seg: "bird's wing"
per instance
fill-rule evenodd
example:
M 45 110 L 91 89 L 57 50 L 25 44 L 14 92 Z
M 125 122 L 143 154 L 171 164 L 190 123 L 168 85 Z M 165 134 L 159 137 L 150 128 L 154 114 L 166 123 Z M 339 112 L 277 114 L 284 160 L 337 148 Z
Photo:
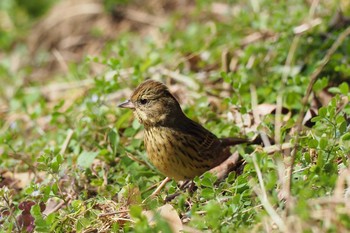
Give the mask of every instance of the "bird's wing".
M 206 129 L 198 123 L 189 119 L 186 123 L 182 125 L 180 130 L 186 134 L 188 135 L 187 139 L 192 141 L 188 142 L 193 145 L 195 145 L 195 149 L 200 156 L 200 157 L 204 158 L 209 157 L 211 158 L 215 156 L 214 153 L 216 153 L 220 147 L 221 143 L 221 141 L 212 133 Z

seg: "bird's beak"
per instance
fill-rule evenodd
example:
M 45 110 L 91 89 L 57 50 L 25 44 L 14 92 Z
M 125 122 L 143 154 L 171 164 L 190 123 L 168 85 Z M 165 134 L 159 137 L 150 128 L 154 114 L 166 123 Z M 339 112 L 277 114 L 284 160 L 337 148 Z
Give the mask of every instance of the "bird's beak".
M 135 107 L 133 103 L 129 100 L 126 100 L 126 101 L 118 105 L 118 107 L 123 108 L 135 109 Z

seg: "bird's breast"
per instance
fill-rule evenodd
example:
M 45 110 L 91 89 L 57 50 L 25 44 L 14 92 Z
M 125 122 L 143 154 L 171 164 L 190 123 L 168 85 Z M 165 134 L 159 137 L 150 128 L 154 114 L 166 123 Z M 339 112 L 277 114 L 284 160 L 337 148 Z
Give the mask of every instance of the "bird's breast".
M 177 180 L 191 179 L 203 173 L 212 167 L 212 160 L 206 158 L 202 158 L 198 151 L 198 142 L 189 135 L 173 129 L 165 127 L 150 127 L 145 130 L 145 135 L 144 142 L 148 157 L 154 166 L 164 175 Z

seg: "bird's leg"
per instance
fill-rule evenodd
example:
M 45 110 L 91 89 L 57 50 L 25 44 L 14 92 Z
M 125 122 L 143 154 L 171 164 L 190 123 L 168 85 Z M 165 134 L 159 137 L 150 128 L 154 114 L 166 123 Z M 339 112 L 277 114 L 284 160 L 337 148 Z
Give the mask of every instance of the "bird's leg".
M 179 187 L 180 190 L 182 190 L 186 189 L 191 181 L 192 180 L 185 180 Z
M 191 193 L 195 191 L 196 189 L 196 188 L 195 184 L 193 180 L 187 180 L 185 181 L 181 184 L 179 188 L 181 190 L 185 190 L 186 188 L 188 192 Z
M 163 201 L 166 203 L 170 202 L 171 201 L 175 198 L 180 195 L 182 191 L 183 190 L 187 188 L 188 186 L 189 188 L 189 184 L 194 183 L 190 180 L 187 180 L 185 181 L 181 184 L 180 184 L 179 188 L 181 191 L 178 191 L 172 194 L 166 196 L 165 200 Z
M 174 193 L 166 196 L 166 197 L 164 201 L 166 203 L 170 202 L 171 201 L 175 198 L 181 194 L 181 192 L 176 192 Z
M 187 191 L 191 194 L 195 191 L 197 190 L 197 186 L 195 184 L 193 180 L 192 179 L 187 188 Z

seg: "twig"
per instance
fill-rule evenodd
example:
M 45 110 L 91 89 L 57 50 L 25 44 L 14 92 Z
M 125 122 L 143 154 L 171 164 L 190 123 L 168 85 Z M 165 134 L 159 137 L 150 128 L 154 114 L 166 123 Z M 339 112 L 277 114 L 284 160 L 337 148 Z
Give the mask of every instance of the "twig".
M 151 73 L 160 73 L 161 75 L 168 76 L 177 81 L 178 82 L 180 82 L 191 88 L 195 90 L 199 90 L 199 84 L 192 79 L 187 76 L 175 71 L 170 70 L 164 67 L 153 67 L 149 69 L 150 74 Z
M 166 22 L 166 18 L 161 16 L 157 16 L 149 14 L 143 11 L 131 9 L 127 8 L 129 9 L 124 9 L 124 17 L 132 21 L 140 23 L 149 25 L 155 27 L 160 27 Z
M 262 204 L 258 204 L 258 205 L 245 209 L 240 212 L 242 213 L 246 213 L 254 209 L 263 207 L 263 205 Z
M 281 85 L 279 93 L 277 97 L 276 104 L 275 125 L 275 143 L 280 145 L 282 121 L 281 119 L 282 115 L 282 111 L 283 97 L 284 91 L 288 76 L 290 75 L 291 65 L 300 39 L 300 35 L 296 35 L 298 36 L 295 36 L 292 42 L 292 44 L 289 50 L 288 54 L 284 67 L 284 72 L 283 72 Z
M 319 18 L 316 18 L 314 19 L 309 22 L 304 23 L 298 26 L 293 29 L 293 32 L 298 35 L 299 34 L 301 34 L 311 29 L 312 28 L 317 26 L 321 24 L 322 22 L 323 21 Z
M 252 158 L 253 164 L 257 173 L 258 178 L 260 186 L 263 196 L 263 198 L 267 200 L 267 196 L 265 186 L 264 186 L 262 174 L 257 162 L 256 159 L 255 150 L 252 155 Z
M 114 221 L 125 221 L 135 223 L 135 221 L 131 219 L 125 218 L 116 218 L 118 219 L 114 219 Z
M 234 168 L 240 165 L 240 156 L 238 152 L 235 152 L 228 158 L 223 162 L 217 166 L 208 171 L 216 176 L 217 176 L 218 180 L 223 180 L 232 170 L 236 170 L 232 168 Z
M 53 52 L 54 57 L 55 57 L 65 73 L 66 74 L 70 73 L 69 72 L 69 68 L 66 61 L 65 60 L 62 55 L 57 49 L 53 49 L 52 54 Z
M 293 171 L 293 174 L 295 174 L 303 171 L 311 168 L 311 165 L 304 167 L 298 170 Z
M 255 43 L 261 40 L 264 40 L 269 39 L 274 40 L 278 38 L 278 35 L 274 34 L 270 32 L 253 32 L 253 33 L 246 36 L 241 40 L 240 46 L 243 47 L 244 47 L 253 43 Z
M 284 144 L 276 145 L 268 146 L 263 148 L 263 151 L 268 154 L 271 154 L 278 151 L 282 151 L 288 149 L 293 148 L 294 145 L 291 143 L 282 143 Z
M 52 209 L 51 213 L 53 213 L 59 210 L 66 202 L 62 200 L 59 204 L 58 204 Z M 68 202 L 70 199 L 67 200 L 67 201 Z
M 150 186 L 145 190 L 141 192 L 142 194 L 147 192 L 153 189 L 158 186 L 158 183 L 156 183 Z
M 123 210 L 110 212 L 106 213 L 99 214 L 98 217 L 104 217 L 108 216 L 113 215 L 124 213 L 129 213 L 129 212 L 128 208 L 127 210 Z
M 289 169 L 287 174 L 286 189 L 286 196 L 287 210 L 290 210 L 292 206 L 291 194 L 292 182 L 292 176 L 297 150 L 299 146 L 299 141 L 300 135 L 302 128 L 302 121 L 304 117 L 305 109 L 314 84 L 316 81 L 319 75 L 323 69 L 329 61 L 331 57 L 336 51 L 339 47 L 350 34 L 350 27 L 347 27 L 338 37 L 331 47 L 327 52 L 323 59 L 320 61 L 319 65 L 310 76 L 310 81 L 305 95 L 302 101 L 302 105 L 296 124 L 296 128 L 297 128 L 296 132 L 295 143 L 294 147 L 292 151 L 290 164 Z
M 257 173 L 258 179 L 260 186 L 260 190 L 262 193 L 262 195 L 258 195 L 258 196 L 264 208 L 279 228 L 282 232 L 287 232 L 287 227 L 284 222 L 283 220 L 272 206 L 268 199 L 261 171 L 257 163 L 256 159 L 255 150 L 252 154 L 252 158 L 255 169 Z M 257 187 L 255 187 L 255 192 L 258 194 L 260 193 Z
M 254 120 L 257 122 L 261 122 L 259 115 L 257 111 L 257 106 L 258 102 L 256 88 L 254 85 L 250 85 L 251 99 L 251 103 L 253 111 Z M 267 136 L 264 132 L 259 132 L 261 138 L 265 147 L 270 146 L 271 146 L 271 144 Z
M 126 155 L 131 159 L 134 161 L 138 162 L 138 163 L 148 167 L 150 167 L 145 161 L 141 160 L 135 156 L 128 152 L 126 152 Z
M 69 129 L 65 140 L 61 148 L 60 153 L 62 155 L 63 155 L 67 148 L 72 137 L 74 133 L 75 132 L 71 129 Z
M 144 203 L 147 199 L 152 198 L 159 194 L 160 190 L 170 181 L 171 181 L 171 178 L 167 177 L 166 177 L 156 189 L 150 196 L 146 198 L 143 202 Z
M 65 200 L 61 200 L 55 207 L 50 210 L 52 211 L 47 212 L 46 215 L 47 216 L 50 214 L 55 212 L 62 208 L 63 206 L 71 200 L 71 197 L 69 197 Z

